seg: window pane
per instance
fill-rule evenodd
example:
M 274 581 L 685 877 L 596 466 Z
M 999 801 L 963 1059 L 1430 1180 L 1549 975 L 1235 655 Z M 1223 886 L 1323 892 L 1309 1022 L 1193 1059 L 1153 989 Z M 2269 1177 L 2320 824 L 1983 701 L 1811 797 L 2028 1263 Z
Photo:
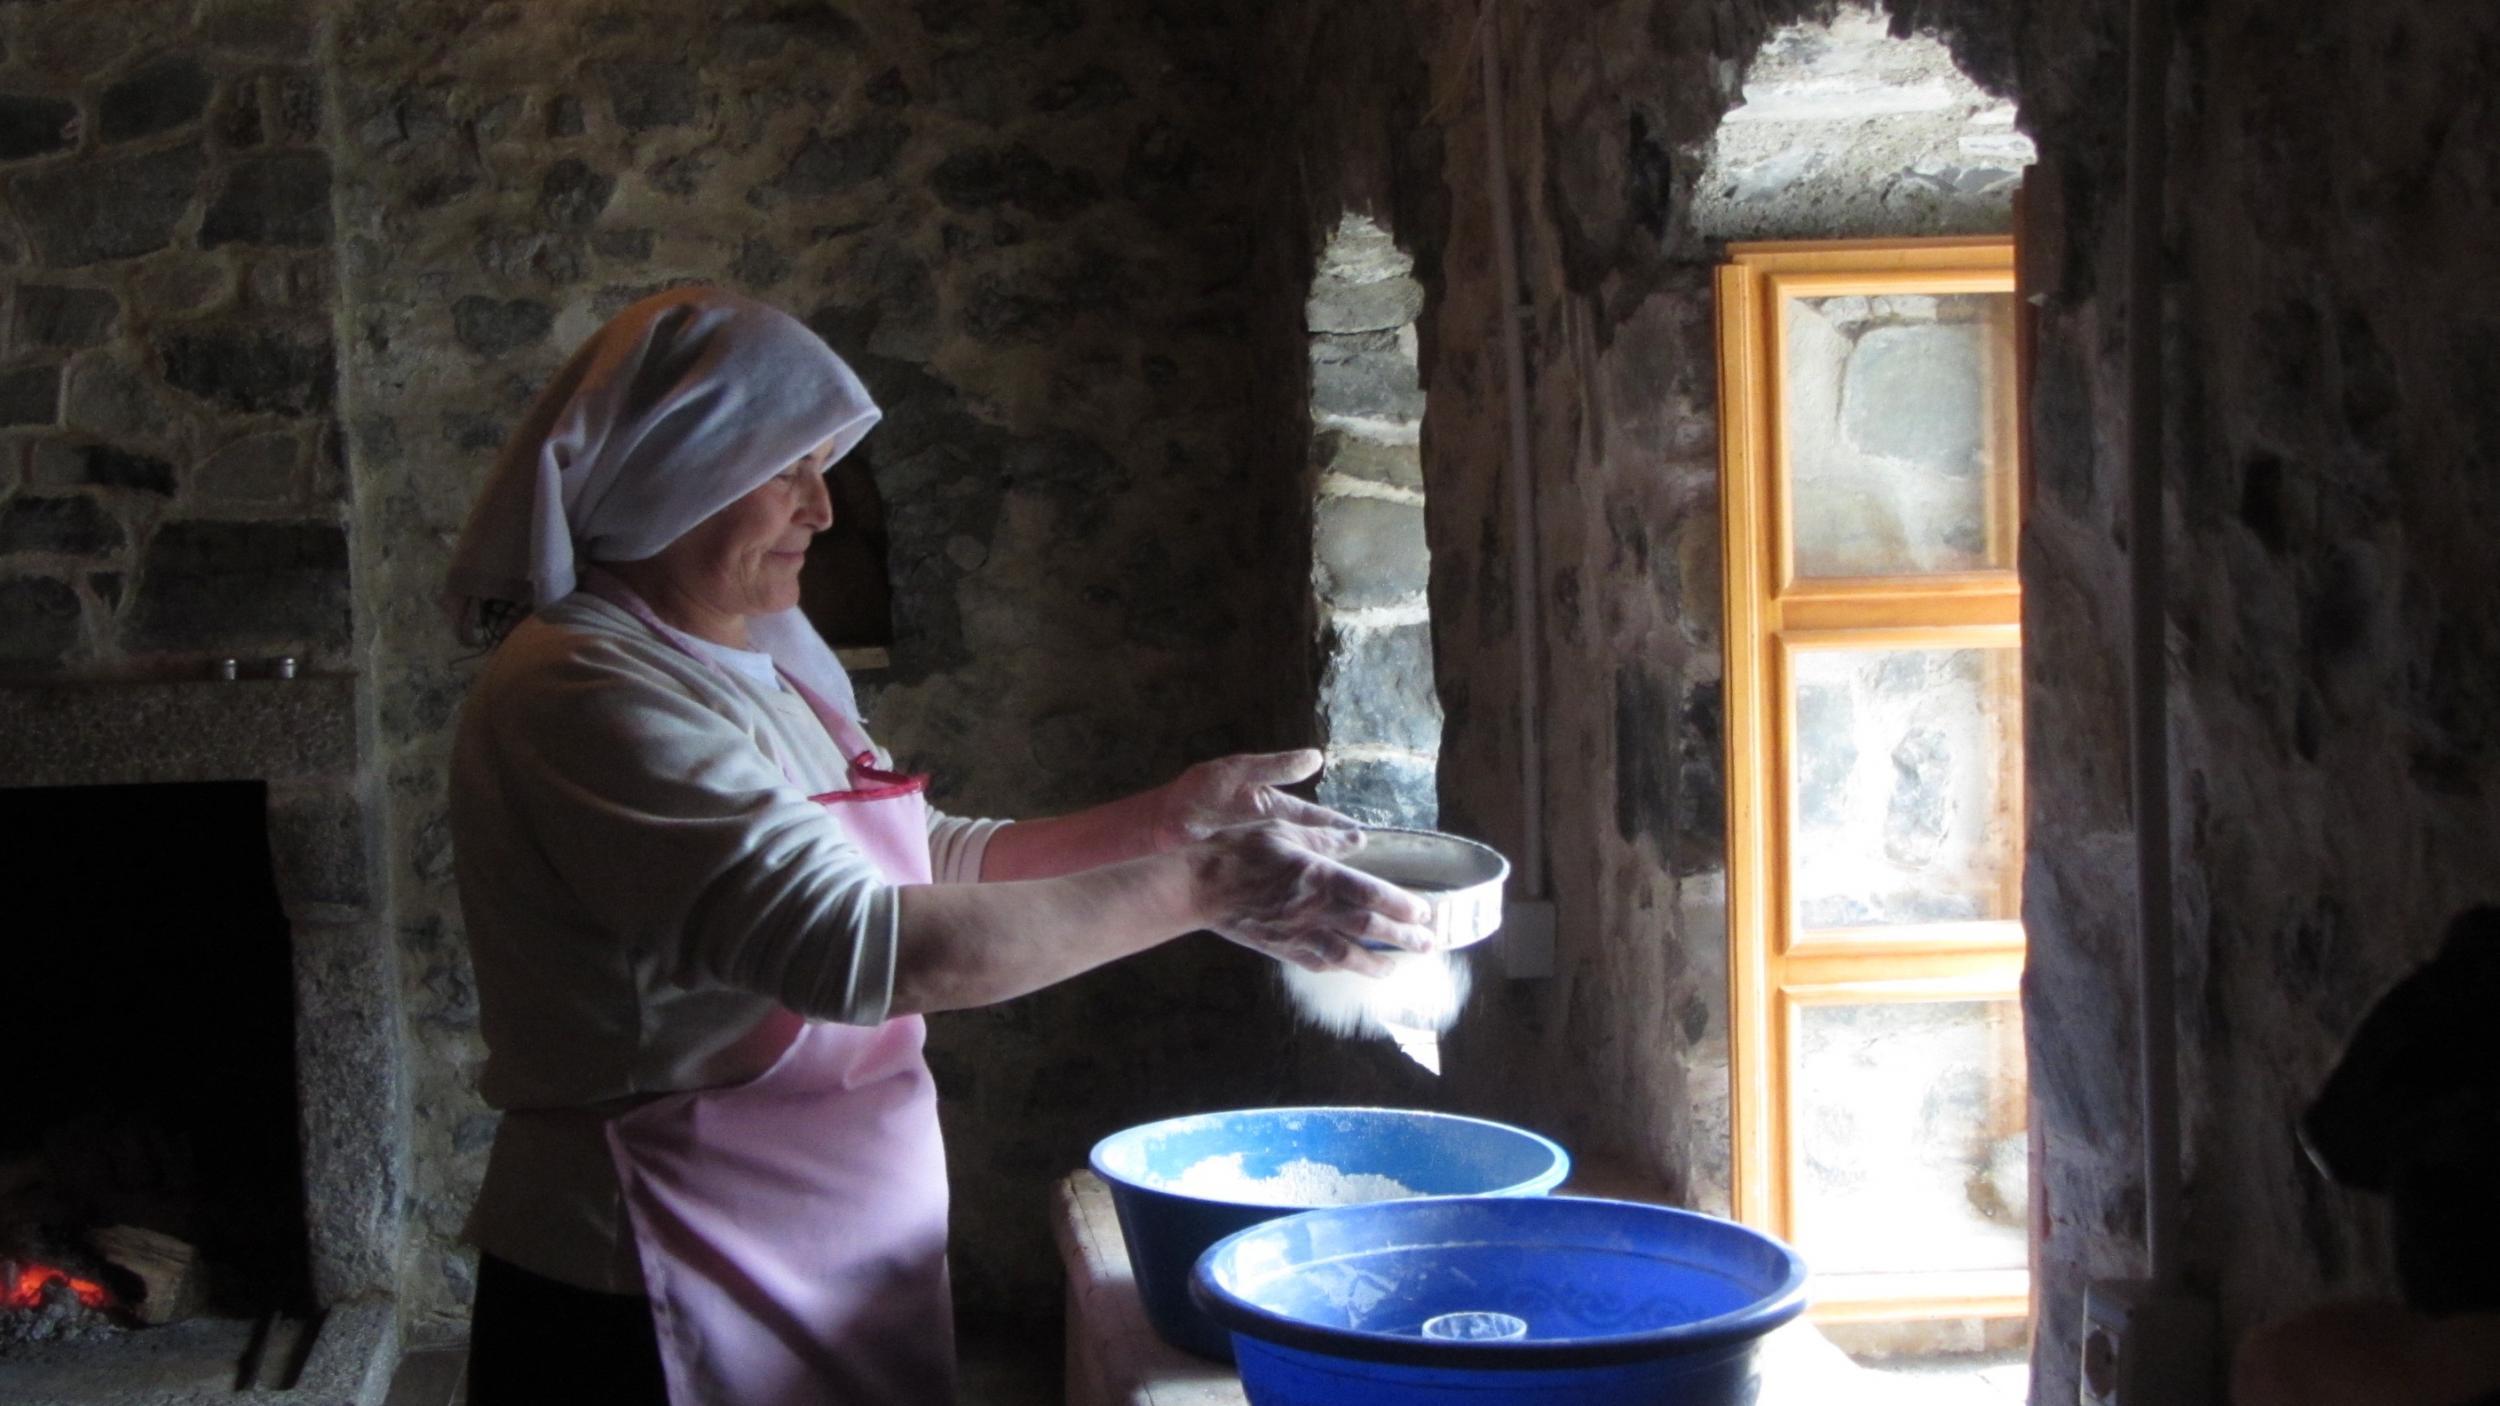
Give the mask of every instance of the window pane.
M 2019 818 L 2016 813 L 2019 747 L 2017 651 L 2011 648 L 1863 650 L 1800 649 L 1792 652 L 1791 705 L 1795 736 L 1790 874 L 1799 930 L 2016 918 L 2019 911 Z
M 2003 999 L 1797 1006 L 1793 1145 L 1798 1157 L 1793 1204 L 1797 1246 L 1819 1274 L 2025 1268 L 2028 1172 L 2021 1020 L 2017 1002 Z
M 1992 507 L 2009 488 L 2013 454 L 2010 293 L 1804 297 L 1786 299 L 1785 425 L 1796 576 L 1894 575 L 2011 567 L 2013 544 L 1994 524 Z

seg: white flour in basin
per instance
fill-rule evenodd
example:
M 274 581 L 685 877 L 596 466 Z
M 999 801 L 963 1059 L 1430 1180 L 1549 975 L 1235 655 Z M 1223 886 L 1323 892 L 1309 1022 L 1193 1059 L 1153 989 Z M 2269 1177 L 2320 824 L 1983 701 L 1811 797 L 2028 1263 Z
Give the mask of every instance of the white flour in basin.
M 1389 1176 L 1366 1173 L 1348 1173 L 1335 1166 L 1301 1158 L 1282 1163 L 1271 1177 L 1252 1177 L 1245 1172 L 1241 1152 L 1207 1157 L 1191 1165 L 1167 1185 L 1171 1191 L 1204 1199 L 1254 1204 L 1310 1207 L 1357 1204 L 1416 1196 L 1416 1190 Z

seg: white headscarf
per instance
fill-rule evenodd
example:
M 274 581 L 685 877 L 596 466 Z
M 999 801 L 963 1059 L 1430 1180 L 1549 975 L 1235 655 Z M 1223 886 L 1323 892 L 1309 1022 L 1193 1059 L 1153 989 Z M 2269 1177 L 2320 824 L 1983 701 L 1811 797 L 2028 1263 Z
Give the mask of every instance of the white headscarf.
M 537 609 L 573 593 L 580 563 L 644 560 L 830 439 L 827 467 L 850 452 L 881 414 L 854 372 L 802 323 L 777 309 L 722 290 L 690 286 L 633 303 L 591 336 L 543 391 L 502 451 L 464 526 L 449 572 L 446 605 L 465 623 L 496 607 Z M 811 623 L 795 608 L 749 619 L 749 639 L 794 679 L 852 717 L 858 712 L 847 676 Z

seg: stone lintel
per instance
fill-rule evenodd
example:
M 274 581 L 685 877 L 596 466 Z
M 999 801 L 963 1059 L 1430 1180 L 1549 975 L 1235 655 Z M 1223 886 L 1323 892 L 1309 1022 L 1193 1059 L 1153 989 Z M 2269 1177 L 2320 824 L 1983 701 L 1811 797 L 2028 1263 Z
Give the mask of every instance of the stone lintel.
M 355 677 L 332 675 L 290 680 L 0 683 L 0 786 L 49 786 L 239 780 L 283 781 L 353 774 L 356 766 Z

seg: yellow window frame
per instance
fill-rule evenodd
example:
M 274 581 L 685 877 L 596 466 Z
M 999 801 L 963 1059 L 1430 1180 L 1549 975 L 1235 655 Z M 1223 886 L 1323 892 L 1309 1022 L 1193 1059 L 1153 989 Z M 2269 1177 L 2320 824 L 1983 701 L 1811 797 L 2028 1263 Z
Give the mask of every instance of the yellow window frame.
M 1741 1221 L 1791 1237 L 1800 1153 L 1791 1134 L 1798 1009 L 1813 1003 L 2017 998 L 2025 951 L 2020 921 L 1968 922 L 1875 930 L 1799 932 L 1789 891 L 1794 720 L 1788 714 L 1788 677 L 1797 651 L 1821 648 L 2020 648 L 2020 586 L 2013 566 L 2019 523 L 2019 430 L 1986 475 L 1988 554 L 2002 569 L 1914 575 L 1800 579 L 1794 571 L 1794 521 L 1784 438 L 1785 301 L 1802 296 L 2015 292 L 2014 248 L 2010 237 L 1732 244 L 1718 280 L 1727 667 L 1728 891 L 1734 1212 Z M 2026 1269 L 1822 1276 L 1811 1311 L 1822 1322 L 2022 1316 L 2030 1305 Z M 2019 825 L 2019 741 L 2003 761 L 2013 815 Z M 2018 389 L 2017 346 L 2007 346 L 2005 373 Z M 2018 892 L 2001 911 L 2019 914 Z M 2002 685 L 2019 691 L 2019 668 Z

